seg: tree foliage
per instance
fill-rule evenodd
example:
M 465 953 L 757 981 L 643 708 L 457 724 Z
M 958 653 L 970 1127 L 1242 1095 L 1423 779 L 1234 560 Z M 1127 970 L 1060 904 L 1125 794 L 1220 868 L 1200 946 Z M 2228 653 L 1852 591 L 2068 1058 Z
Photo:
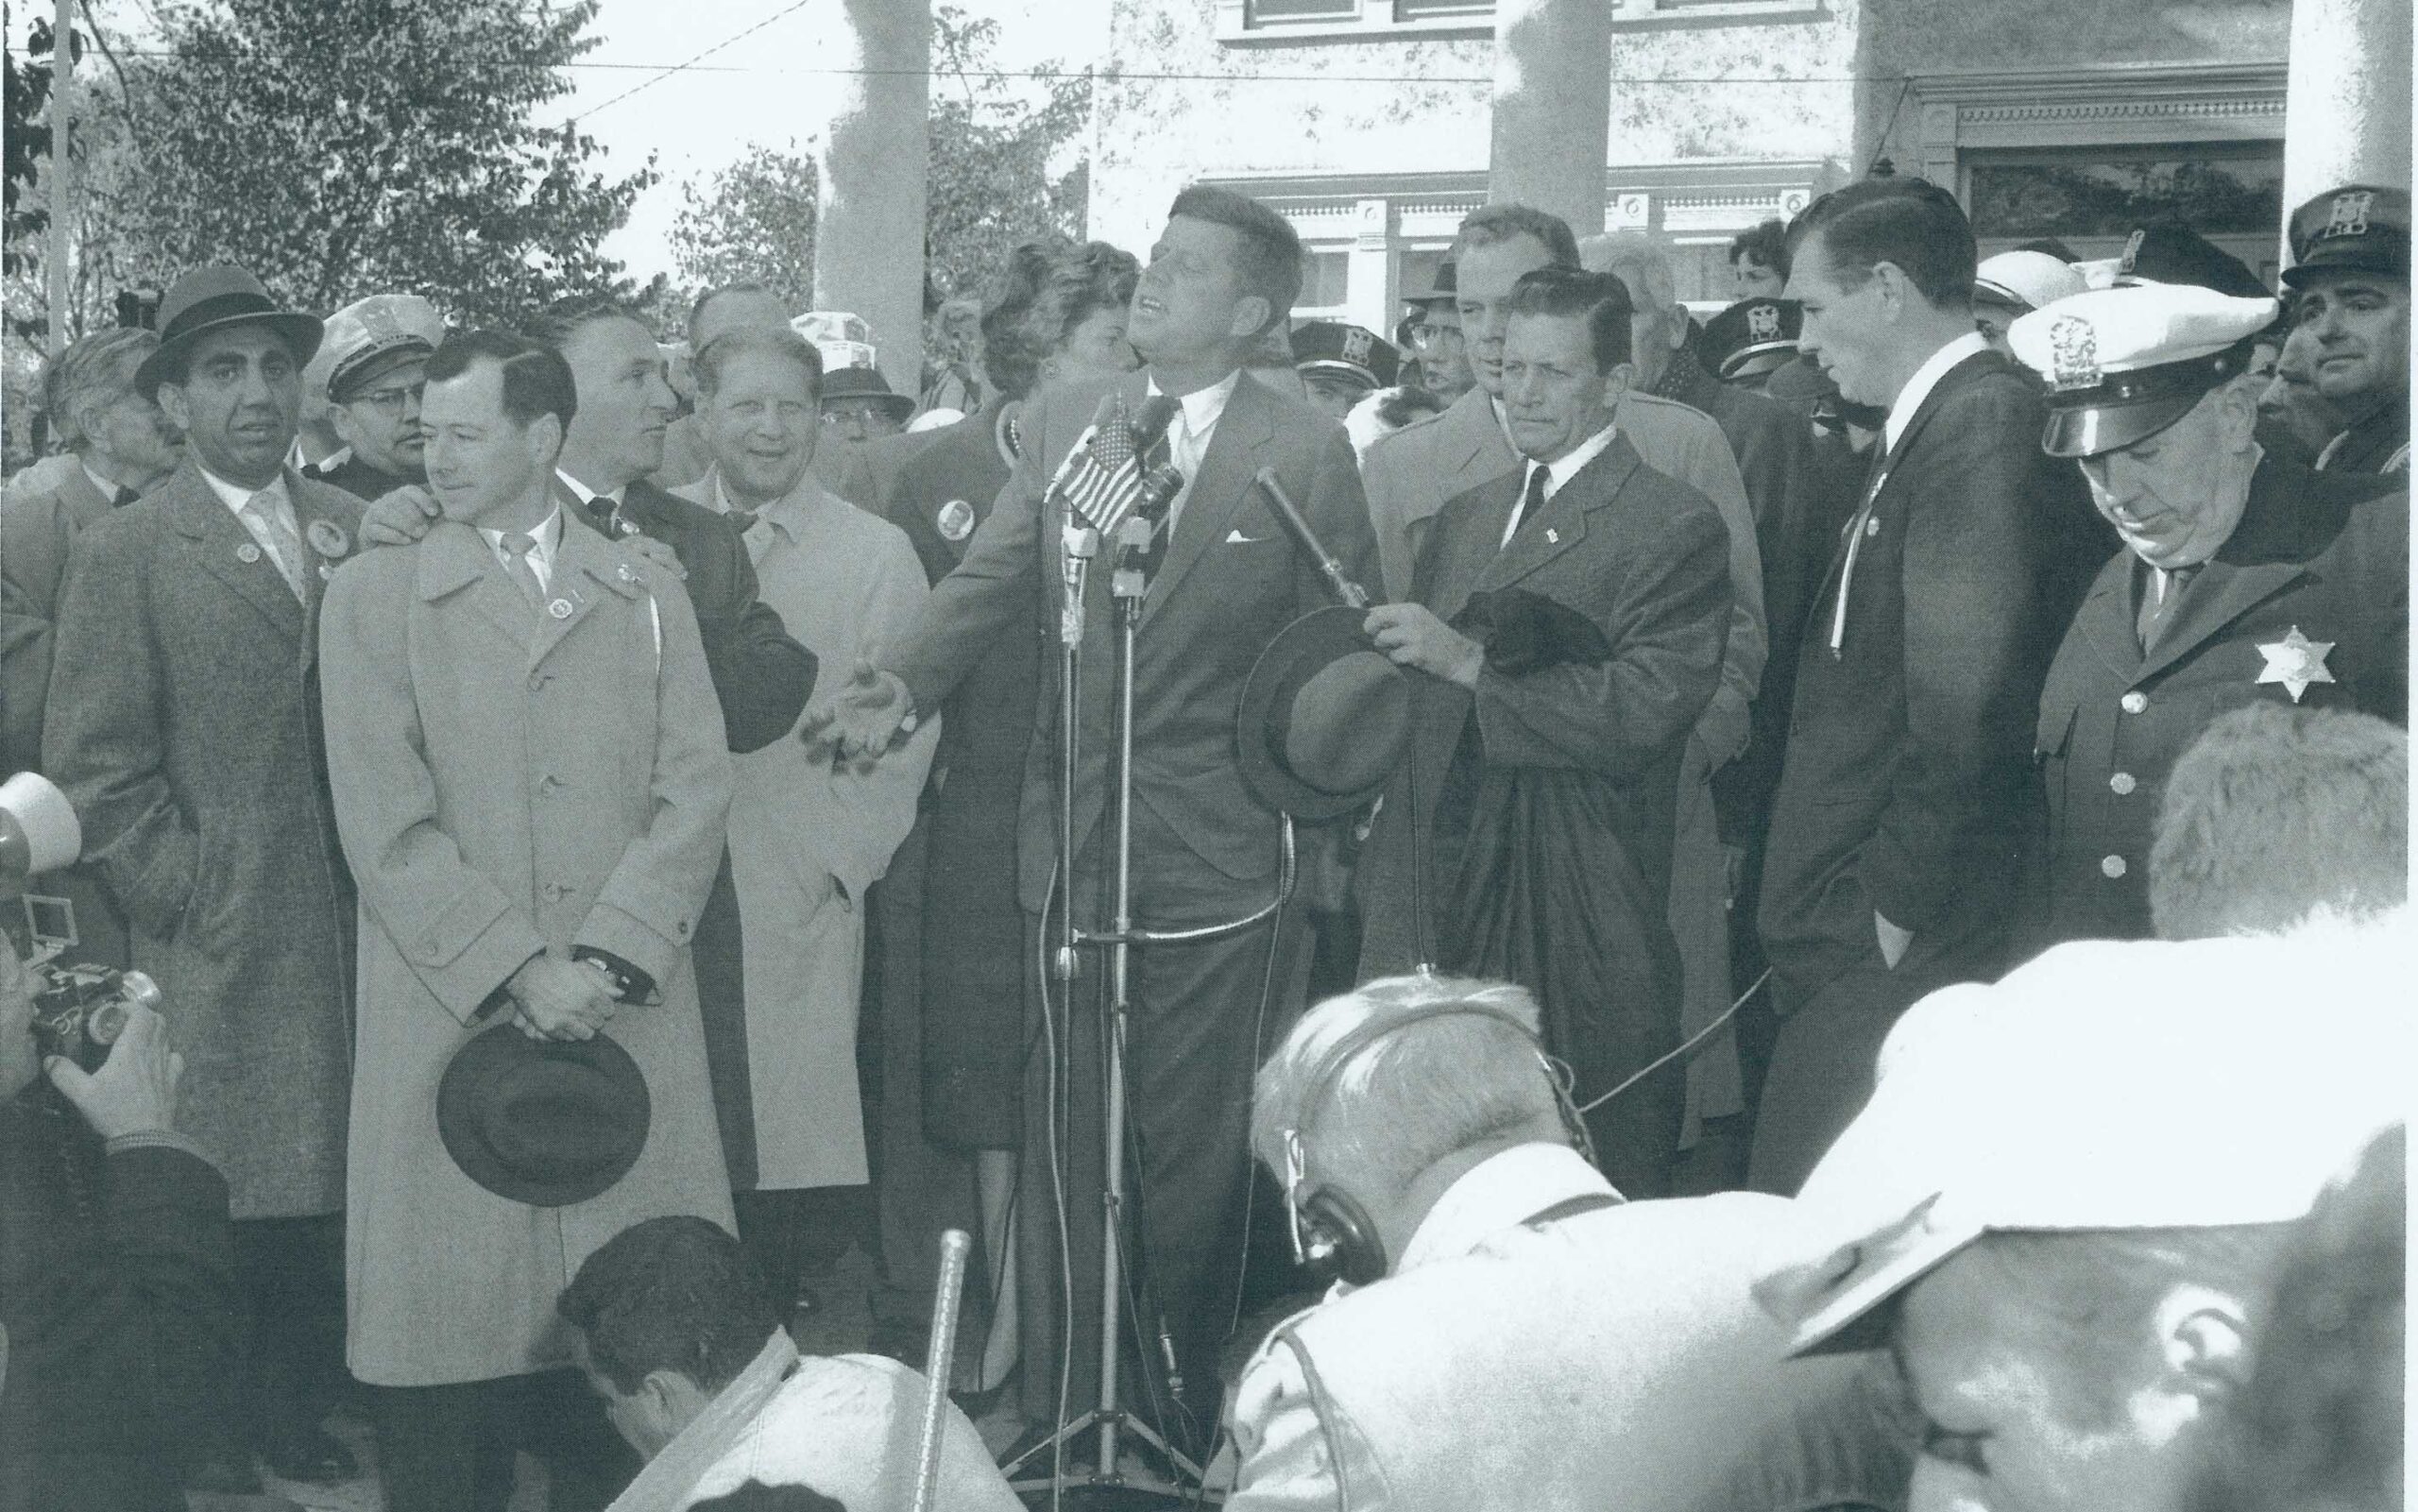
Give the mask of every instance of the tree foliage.
M 45 233 L 48 223 L 47 206 L 20 206 L 21 193 L 35 183 L 38 163 L 47 159 L 52 134 L 45 116 L 53 73 L 49 59 L 55 41 L 50 22 L 39 18 L 30 24 L 22 62 L 12 47 L 0 61 L 0 271 L 16 272 L 29 239 Z M 0 34 L 9 29 L 7 8 L 0 7 Z
M 669 236 L 679 280 L 691 291 L 740 282 L 761 282 L 778 291 L 798 309 L 811 302 L 814 274 L 814 244 L 819 178 L 814 158 L 792 141 L 784 150 L 755 144 L 736 163 L 713 175 L 703 186 L 691 181 L 681 185 L 682 204 Z
M 131 217 L 156 279 L 208 260 L 243 262 L 275 292 L 303 307 L 325 311 L 374 291 L 422 291 L 465 321 L 510 320 L 567 291 L 624 283 L 598 248 L 654 177 L 652 166 L 616 179 L 595 171 L 600 146 L 573 126 L 540 127 L 533 114 L 571 89 L 564 67 L 597 44 L 584 34 L 599 0 L 536 6 L 518 0 L 218 0 L 161 7 L 164 56 L 142 68 L 130 103 L 142 172 L 129 186 Z

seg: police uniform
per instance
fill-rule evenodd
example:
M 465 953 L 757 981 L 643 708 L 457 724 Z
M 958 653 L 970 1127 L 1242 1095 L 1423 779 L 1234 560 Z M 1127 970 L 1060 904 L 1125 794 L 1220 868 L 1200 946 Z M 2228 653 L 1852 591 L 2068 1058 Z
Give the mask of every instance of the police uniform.
M 1723 382 L 1761 389 L 1770 374 L 1796 358 L 1802 321 L 1801 307 L 1796 301 L 1760 296 L 1739 300 L 1719 313 L 1706 324 L 1698 339 L 1700 361 Z
M 2271 455 L 2257 463 L 2243 511 L 2232 533 L 2205 564 L 2162 574 L 2127 550 L 2103 568 L 2062 641 L 2043 688 L 2035 748 L 2046 787 L 2050 830 L 2039 877 L 2049 939 L 2142 938 L 2152 933 L 2146 874 L 2163 783 L 2174 763 L 2217 715 L 2260 699 L 2354 708 L 2400 722 L 2406 718 L 2408 496 L 2385 479 L 2319 476 Z M 2009 332 L 2017 353 L 2051 382 L 2052 418 L 2045 444 L 2052 455 L 2084 456 L 2132 445 L 2173 424 L 2210 389 L 2240 373 L 2273 304 L 2179 287 L 2114 289 L 2080 296 L 2018 320 Z M 2144 631 L 2145 599 L 2177 595 Z
M 1290 348 L 1296 369 L 1305 378 L 1320 374 L 1338 376 L 1371 389 L 1393 386 L 1399 374 L 1402 360 L 1398 350 L 1376 333 L 1354 324 L 1322 320 L 1304 322 L 1290 332 Z
M 2328 270 L 2342 269 L 2387 274 L 2407 288 L 2409 273 L 2409 194 L 2398 188 L 2353 183 L 2316 196 L 2294 211 L 2288 230 L 2294 263 L 2282 274 L 2283 282 L 2294 289 L 2304 288 Z M 2358 416 L 2321 450 L 2316 465 L 2321 472 L 2407 473 L 2409 460 L 2409 395 L 2406 384 L 2392 395 L 2375 396 L 2374 407 Z
M 370 296 L 334 312 L 326 322 L 326 339 L 304 372 L 305 396 L 318 403 L 343 403 L 371 379 L 406 358 L 426 359 L 445 338 L 444 319 L 428 300 L 416 295 L 384 294 Z M 374 500 L 396 488 L 424 481 L 394 475 L 373 466 L 346 449 L 303 470 L 303 476 L 331 484 L 363 500 Z

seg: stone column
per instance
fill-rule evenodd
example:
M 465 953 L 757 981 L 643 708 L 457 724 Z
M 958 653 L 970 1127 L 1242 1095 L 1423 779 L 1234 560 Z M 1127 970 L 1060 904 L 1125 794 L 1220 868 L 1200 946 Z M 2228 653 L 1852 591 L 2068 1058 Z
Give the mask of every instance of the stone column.
M 844 12 L 855 44 L 854 74 L 834 76 L 837 98 L 830 125 L 818 143 L 818 216 L 815 237 L 815 301 L 818 308 L 854 312 L 871 324 L 882 371 L 894 390 L 911 396 L 919 392 L 928 140 L 927 121 L 931 10 L 928 0 L 844 0 Z
M 1603 231 L 1609 102 L 1611 0 L 1501 0 L 1496 8 L 1496 55 L 1489 201 L 1527 203 L 1565 218 L 1580 237 Z
M 2409 0 L 2293 0 L 2286 103 L 2284 213 L 2337 184 L 2355 181 L 2409 186 L 2412 173 L 2412 9 Z

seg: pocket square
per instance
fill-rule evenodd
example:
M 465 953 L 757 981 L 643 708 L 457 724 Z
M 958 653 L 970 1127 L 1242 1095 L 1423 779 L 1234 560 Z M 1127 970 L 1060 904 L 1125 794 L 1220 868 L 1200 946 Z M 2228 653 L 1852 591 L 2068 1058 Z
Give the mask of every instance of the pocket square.
M 1264 538 L 1245 535 L 1238 528 L 1231 531 L 1225 540 L 1226 544 L 1248 544 L 1256 543 Z

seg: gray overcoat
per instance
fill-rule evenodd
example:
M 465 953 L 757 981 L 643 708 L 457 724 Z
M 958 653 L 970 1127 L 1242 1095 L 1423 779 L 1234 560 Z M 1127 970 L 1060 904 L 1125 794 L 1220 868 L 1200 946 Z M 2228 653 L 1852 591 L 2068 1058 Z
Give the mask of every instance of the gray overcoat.
M 333 827 L 317 730 L 314 624 L 331 569 L 355 545 L 361 502 L 339 490 L 284 473 L 306 562 L 300 601 L 191 460 L 151 495 L 94 521 L 76 536 L 60 607 L 43 744 L 44 767 L 78 808 L 86 850 L 128 919 L 131 962 L 159 980 L 174 1042 L 185 1059 L 178 1123 L 226 1172 L 237 1219 L 329 1214 L 343 1204 L 349 1070 L 352 893 Z
M 733 779 L 723 723 L 690 603 L 677 580 L 593 532 L 565 521 L 543 614 L 530 604 L 470 526 L 440 520 L 418 544 L 369 551 L 331 585 L 322 632 L 328 742 L 338 825 L 361 886 L 360 1059 L 352 1108 L 347 1246 L 349 1367 L 360 1380 L 381 1385 L 429 1385 L 501 1378 L 571 1363 L 553 1305 L 584 1259 L 622 1228 L 650 1216 L 692 1213 L 732 1226 L 727 1179 L 711 1100 L 689 945 L 721 857 Z M 502 1198 L 466 1177 L 444 1149 L 434 1118 L 438 1081 L 455 1051 L 482 1028 L 481 1004 L 533 954 L 581 944 L 611 952 L 659 984 L 660 1006 L 621 1006 L 607 1031 L 631 1053 L 649 1085 L 653 1122 L 638 1164 L 604 1194 L 567 1207 L 538 1208 Z

